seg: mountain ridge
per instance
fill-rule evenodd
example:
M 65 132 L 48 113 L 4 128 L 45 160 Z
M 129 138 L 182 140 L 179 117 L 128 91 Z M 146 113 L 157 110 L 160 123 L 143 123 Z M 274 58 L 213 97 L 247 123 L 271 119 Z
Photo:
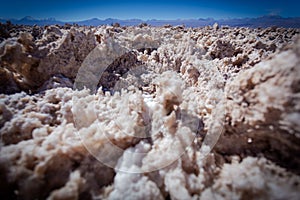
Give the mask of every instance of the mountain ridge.
M 142 23 L 146 23 L 153 26 L 161 26 L 169 24 L 174 26 L 179 25 L 184 25 L 187 27 L 201 27 L 211 25 L 218 23 L 219 25 L 237 27 L 251 27 L 249 28 L 266 27 L 275 26 L 287 28 L 300 28 L 300 17 L 284 17 L 277 15 L 267 15 L 254 18 L 239 18 L 219 19 L 209 18 L 187 19 L 164 20 L 156 19 L 143 20 L 139 19 L 121 19 L 109 18 L 105 19 L 93 18 L 85 20 L 63 22 L 65 21 L 56 20 L 55 18 L 37 19 L 30 16 L 26 16 L 20 19 L 10 19 L 0 18 L 0 23 L 5 23 L 9 20 L 12 24 L 25 25 L 37 25 L 41 26 L 58 24 L 56 25 L 73 24 L 92 26 L 107 25 L 118 23 L 123 26 L 134 26 L 138 25 Z

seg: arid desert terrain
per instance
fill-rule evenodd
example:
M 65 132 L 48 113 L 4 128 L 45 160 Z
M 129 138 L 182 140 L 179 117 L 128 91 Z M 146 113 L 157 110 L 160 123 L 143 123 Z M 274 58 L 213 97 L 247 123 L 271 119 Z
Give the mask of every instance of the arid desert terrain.
M 216 24 L 200 28 L 189 28 L 182 26 L 169 26 L 153 27 L 146 24 L 125 27 L 117 24 L 94 27 L 72 25 L 30 26 L 8 24 L 0 24 L 0 179 L 0 199 L 209 199 L 300 199 L 300 30 L 274 27 L 264 28 L 233 28 Z

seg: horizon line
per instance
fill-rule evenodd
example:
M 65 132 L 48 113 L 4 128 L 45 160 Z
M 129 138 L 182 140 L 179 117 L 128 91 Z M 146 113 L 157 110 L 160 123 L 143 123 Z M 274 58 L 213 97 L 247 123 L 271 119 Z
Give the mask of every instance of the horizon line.
M 32 18 L 32 20 L 36 20 L 40 21 L 45 20 L 53 20 L 61 22 L 78 22 L 90 20 L 94 19 L 101 20 L 106 20 L 110 19 L 115 20 L 134 20 L 149 21 L 153 20 L 168 21 L 188 20 L 196 20 L 203 19 L 207 20 L 209 19 L 213 20 L 238 19 L 252 19 L 264 17 L 279 17 L 284 19 L 295 18 L 300 18 L 300 16 L 287 17 L 279 15 L 267 14 L 269 15 L 263 15 L 252 17 L 229 17 L 219 18 L 209 17 L 189 18 L 184 18 L 170 19 L 148 18 L 150 19 L 132 18 L 115 18 L 111 17 L 103 18 L 94 17 L 90 18 L 75 20 L 64 20 L 58 19 L 54 17 L 42 18 L 38 18 L 30 16 L 30 15 L 22 17 L 23 18 L 12 18 L 0 17 L 1 20 L 17 20 L 19 21 L 26 18 Z

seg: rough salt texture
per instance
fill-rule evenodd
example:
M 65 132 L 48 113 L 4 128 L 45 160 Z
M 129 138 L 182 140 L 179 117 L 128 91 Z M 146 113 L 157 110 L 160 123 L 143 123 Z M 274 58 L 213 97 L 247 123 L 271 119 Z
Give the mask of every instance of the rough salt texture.
M 76 77 L 78 69 L 85 58 L 96 45 L 97 43 L 92 30 L 81 28 L 77 29 L 73 28 L 69 30 L 64 29 L 54 26 L 48 26 L 44 31 L 41 37 L 36 39 L 33 36 L 31 32 L 20 32 L 18 36 L 9 38 L 0 44 L 1 74 L 5 77 L 3 81 L 10 82 L 14 87 L 7 84 L 2 84 L 0 90 L 3 93 L 14 93 L 22 90 L 26 91 L 35 92 L 41 87 L 43 88 L 43 84 L 55 75 L 60 75 L 72 80 Z M 68 86 L 68 84 L 61 84 L 61 86 Z
M 300 195 L 300 161 L 298 157 L 300 150 L 300 38 L 298 29 L 269 28 L 265 29 L 231 28 L 218 26 L 190 29 L 179 26 L 151 27 L 145 25 L 137 27 L 103 26 L 97 27 L 83 27 L 59 26 L 37 27 L 7 25 L 1 25 L 0 64 L 0 132 L 1 136 L 0 157 L 0 196 L 4 199 L 211 199 L 298 199 Z
M 280 53 L 270 60 L 261 62 L 252 68 L 239 74 L 233 81 L 227 84 L 225 89 L 227 92 L 226 97 L 227 131 L 224 135 L 219 144 L 219 151 L 223 152 L 232 153 L 243 152 L 247 155 L 259 152 L 263 152 L 266 157 L 291 170 L 299 173 L 299 167 L 300 162 L 299 158 L 294 156 L 300 151 L 300 129 L 299 125 L 300 117 L 299 91 L 300 85 L 300 75 L 299 58 L 300 54 L 299 43 L 299 37 L 296 45 L 291 49 Z M 237 134 L 240 142 L 233 147 L 228 145 L 237 139 Z

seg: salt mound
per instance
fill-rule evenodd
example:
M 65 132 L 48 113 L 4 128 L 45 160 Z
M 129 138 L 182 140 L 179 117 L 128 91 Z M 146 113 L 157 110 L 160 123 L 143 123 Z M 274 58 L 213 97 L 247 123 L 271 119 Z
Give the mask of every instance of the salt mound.
M 299 104 L 300 62 L 300 45 L 299 30 L 277 28 L 257 29 L 218 27 L 195 28 L 173 27 L 114 27 L 110 26 L 88 27 L 51 26 L 47 27 L 20 27 L 17 33 L 11 31 L 11 36 L 0 44 L 1 73 L 0 88 L 0 130 L 1 138 L 0 159 L 1 195 L 6 199 L 197 199 L 297 199 L 300 195 L 300 161 L 297 156 L 300 151 L 300 108 Z

